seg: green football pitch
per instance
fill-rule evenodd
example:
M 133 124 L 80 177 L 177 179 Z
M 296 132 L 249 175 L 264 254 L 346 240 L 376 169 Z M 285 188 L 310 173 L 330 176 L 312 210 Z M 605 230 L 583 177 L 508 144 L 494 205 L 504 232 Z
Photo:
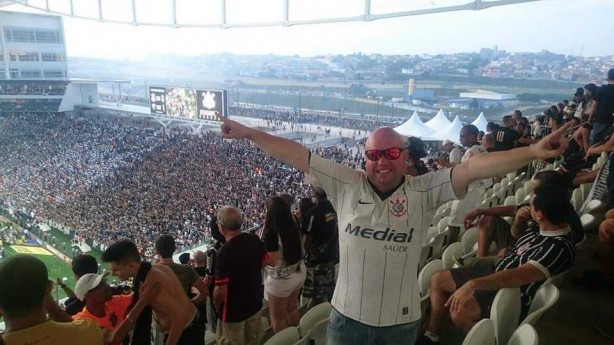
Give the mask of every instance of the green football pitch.
M 55 282 L 58 277 L 62 279 L 66 277 L 65 284 L 73 290 L 76 283 L 70 265 L 59 258 L 53 255 L 45 249 L 41 247 L 31 247 L 33 251 L 38 253 L 47 252 L 44 254 L 35 254 L 31 252 L 27 254 L 23 254 L 22 248 L 29 248 L 25 246 L 8 246 L 6 249 L 6 253 L 7 257 L 18 255 L 31 255 L 41 260 L 46 266 L 48 270 L 49 278 Z M 67 297 L 62 289 L 58 289 L 60 299 Z M 57 299 L 56 290 L 57 285 L 56 284 L 53 291 L 53 297 Z M 18 249 L 21 253 L 17 253 Z

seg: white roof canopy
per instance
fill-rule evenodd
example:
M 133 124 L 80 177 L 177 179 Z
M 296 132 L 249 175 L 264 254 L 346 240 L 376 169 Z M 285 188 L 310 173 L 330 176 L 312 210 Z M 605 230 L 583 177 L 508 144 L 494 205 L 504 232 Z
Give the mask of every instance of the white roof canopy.
M 455 142 L 459 142 L 459 138 L 460 132 L 463 126 L 463 125 L 458 116 L 456 116 L 452 123 L 447 127 L 441 131 L 434 134 L 433 137 L 439 140 L 449 140 Z
M 471 124 L 475 126 L 481 131 L 486 132 L 486 127 L 488 122 L 485 118 L 483 113 L 482 111 L 479 115 Z
M 431 136 L 434 131 L 423 123 L 415 110 L 413 114 L 407 121 L 395 128 L 394 127 L 395 131 L 404 136 L 408 137 L 412 136 L 420 138 L 427 138 Z
M 430 120 L 426 123 L 426 125 L 435 131 L 441 131 L 442 129 L 446 129 L 451 123 L 445 115 L 445 114 L 441 108 L 438 113 Z

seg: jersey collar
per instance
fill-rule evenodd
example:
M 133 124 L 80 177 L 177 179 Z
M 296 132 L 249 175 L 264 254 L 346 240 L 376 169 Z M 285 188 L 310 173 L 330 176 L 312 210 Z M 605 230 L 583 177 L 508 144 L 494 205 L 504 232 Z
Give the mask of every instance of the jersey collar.
M 380 192 L 371 182 L 371 181 L 367 179 L 368 182 L 372 189 L 375 193 L 382 201 L 386 199 L 396 192 L 397 189 L 402 186 L 405 182 L 405 177 L 404 175 L 401 181 L 396 187 L 385 193 Z
M 540 234 L 541 236 L 550 237 L 560 236 L 565 235 L 570 232 L 571 232 L 571 229 L 568 225 L 567 227 L 554 231 L 542 231 L 540 228 Z

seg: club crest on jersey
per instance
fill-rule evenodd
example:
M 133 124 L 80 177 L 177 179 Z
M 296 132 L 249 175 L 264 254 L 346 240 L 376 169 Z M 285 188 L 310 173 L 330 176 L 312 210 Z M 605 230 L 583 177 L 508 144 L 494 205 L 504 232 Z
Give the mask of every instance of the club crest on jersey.
M 517 249 L 516 250 L 516 254 L 518 255 L 522 255 L 524 252 L 530 248 L 532 244 L 531 243 L 527 243 L 521 246 Z
M 390 214 L 391 214 L 396 217 L 400 217 L 404 216 L 407 212 L 407 199 L 404 195 L 403 197 L 398 197 L 394 198 L 389 201 L 390 205 Z

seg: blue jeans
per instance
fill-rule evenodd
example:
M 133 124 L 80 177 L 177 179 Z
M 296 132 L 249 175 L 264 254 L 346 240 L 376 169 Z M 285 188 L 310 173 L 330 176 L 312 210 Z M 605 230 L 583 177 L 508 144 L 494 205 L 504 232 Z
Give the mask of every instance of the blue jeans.
M 593 145 L 605 138 L 608 133 L 610 128 L 612 125 L 611 124 L 607 124 L 595 122 L 592 127 L 592 128 L 589 139 L 589 145 Z
M 372 344 L 383 345 L 387 344 L 392 345 L 400 344 L 411 345 L 415 344 L 419 329 L 419 321 L 411 323 L 394 326 L 382 327 L 375 327 L 366 325 L 346 317 L 332 308 L 328 325 L 326 340 L 326 345 L 347 345 Z

